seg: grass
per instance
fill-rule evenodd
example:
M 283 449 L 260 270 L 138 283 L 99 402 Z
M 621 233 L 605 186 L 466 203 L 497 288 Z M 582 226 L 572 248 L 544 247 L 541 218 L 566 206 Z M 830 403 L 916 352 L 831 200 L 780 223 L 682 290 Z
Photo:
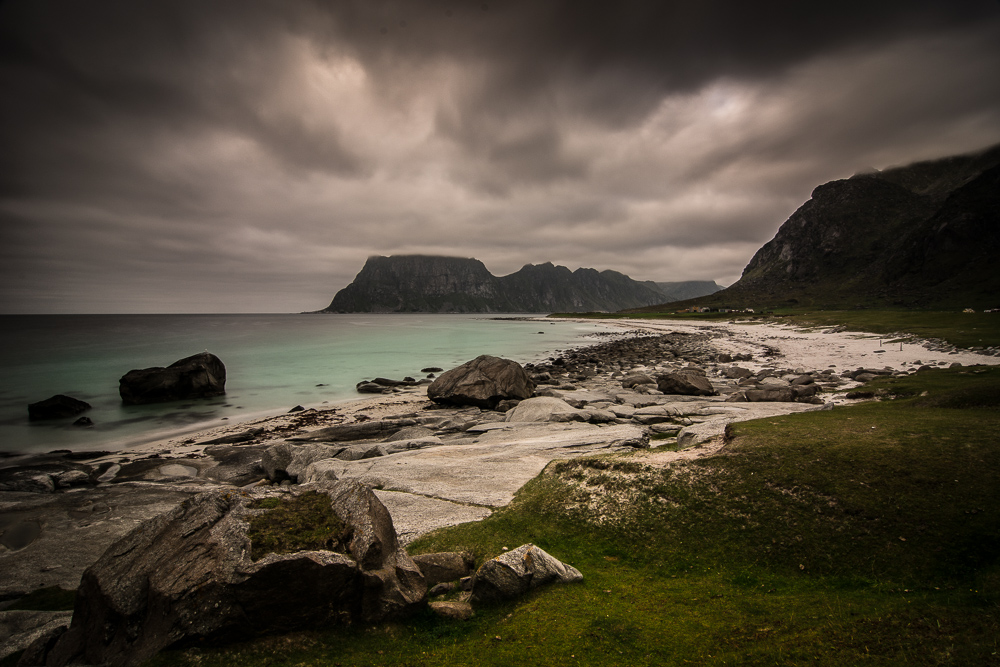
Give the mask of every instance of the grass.
M 657 469 L 617 454 L 555 463 L 518 493 L 514 503 L 485 520 L 440 531 L 411 544 L 411 553 L 469 549 L 480 561 L 530 541 L 583 571 L 584 583 L 543 588 L 517 601 L 478 608 L 471 622 L 445 621 L 427 613 L 401 623 L 263 638 L 246 645 L 166 654 L 153 661 L 158 665 L 504 665 L 522 663 L 553 665 L 981 665 L 1000 664 L 1000 506 L 994 501 L 1000 476 L 1000 368 L 971 368 L 930 371 L 906 378 L 875 380 L 870 386 L 886 399 L 830 411 L 797 414 L 732 425 L 725 454 Z
M 257 560 L 270 553 L 293 553 L 303 550 L 328 550 L 346 553 L 346 544 L 352 535 L 350 529 L 333 510 L 328 495 L 312 492 L 308 492 L 292 498 L 265 498 L 254 502 L 251 508 L 267 510 L 250 519 L 248 533 L 251 543 L 251 560 Z
M 1000 346 L 1000 313 L 973 313 L 930 311 L 904 311 L 876 310 L 865 311 L 788 312 L 788 317 L 792 322 L 822 326 L 843 325 L 850 329 L 885 334 L 896 333 L 904 331 L 917 338 L 935 338 L 944 340 L 953 345 L 964 348 Z
M 934 338 L 944 340 L 955 346 L 965 348 L 1000 346 L 1000 313 L 967 313 L 951 311 L 881 310 L 836 310 L 824 311 L 801 309 L 776 309 L 766 316 L 735 313 L 613 313 L 557 314 L 553 317 L 581 317 L 597 319 L 622 319 L 718 320 L 725 321 L 737 320 L 793 323 L 805 326 L 846 326 L 849 330 L 885 334 L 894 334 L 905 331 L 907 338 Z

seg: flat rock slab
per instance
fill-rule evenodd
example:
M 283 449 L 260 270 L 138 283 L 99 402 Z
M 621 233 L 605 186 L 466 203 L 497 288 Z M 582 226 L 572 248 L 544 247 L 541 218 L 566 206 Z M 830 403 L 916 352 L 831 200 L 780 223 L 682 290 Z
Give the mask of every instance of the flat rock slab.
M 157 484 L 122 484 L 64 493 L 0 493 L 0 512 L 5 532 L 24 526 L 38 528 L 30 531 L 30 540 L 21 540 L 12 547 L 0 546 L 0 597 L 14 597 L 43 587 L 58 586 L 67 589 L 77 589 L 83 571 L 98 559 L 112 542 L 143 521 L 171 509 L 187 497 L 206 488 L 201 485 L 191 487 Z
M 570 458 L 611 448 L 621 447 L 621 442 L 642 439 L 643 429 L 632 425 L 598 426 L 580 423 L 554 424 L 509 424 L 507 428 L 487 432 L 468 444 L 448 445 L 404 452 L 388 457 L 343 463 L 334 470 L 339 478 L 360 478 L 383 489 L 419 495 L 457 503 L 499 508 L 510 503 L 516 491 L 540 472 L 552 460 Z M 399 514 L 389 507 L 395 521 Z
M 492 510 L 486 507 L 459 503 L 407 493 L 376 489 L 375 494 L 390 512 L 400 543 L 405 546 L 420 536 L 437 529 L 458 524 L 482 520 L 491 514 Z

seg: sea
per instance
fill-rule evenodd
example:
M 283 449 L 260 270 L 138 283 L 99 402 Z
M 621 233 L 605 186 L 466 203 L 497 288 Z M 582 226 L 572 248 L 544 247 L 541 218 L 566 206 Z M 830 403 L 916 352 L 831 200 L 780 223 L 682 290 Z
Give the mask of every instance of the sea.
M 422 379 L 421 369 L 429 367 L 452 368 L 485 353 L 525 363 L 539 361 L 558 351 L 598 342 L 599 333 L 609 330 L 600 324 L 534 319 L 538 316 L 423 314 L 229 314 L 217 315 L 0 315 L 0 453 L 35 453 L 56 450 L 115 450 L 213 427 L 287 412 L 295 406 L 322 408 L 361 397 L 354 388 L 359 381 L 376 377 Z M 123 406 L 118 391 L 119 378 L 130 370 L 166 365 L 204 350 L 217 355 L 227 367 L 226 396 L 142 406 Z M 27 405 L 61 393 L 89 402 L 92 427 L 73 426 L 75 419 L 29 422 Z

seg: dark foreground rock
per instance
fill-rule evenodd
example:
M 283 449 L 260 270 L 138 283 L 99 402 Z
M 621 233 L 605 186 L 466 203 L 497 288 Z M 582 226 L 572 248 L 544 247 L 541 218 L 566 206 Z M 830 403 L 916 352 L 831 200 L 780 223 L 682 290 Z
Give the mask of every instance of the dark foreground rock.
M 522 367 L 517 362 L 488 355 L 481 355 L 475 359 L 443 373 L 428 387 L 428 399 L 440 404 L 463 406 L 474 406 L 491 410 L 495 409 L 501 401 L 526 399 L 532 396 L 535 385 Z
M 33 421 L 68 418 L 76 416 L 90 409 L 91 405 L 81 400 L 60 394 L 52 396 L 48 399 L 28 405 L 29 420 Z
M 120 395 L 124 404 L 128 405 L 153 403 L 225 395 L 226 368 L 220 359 L 211 353 L 203 352 L 180 360 L 165 368 L 157 367 L 130 371 L 120 379 Z
M 558 582 L 567 583 L 582 581 L 584 576 L 576 569 L 560 561 L 532 544 L 527 544 L 490 560 L 483 564 L 476 573 L 473 580 L 471 600 L 475 603 L 519 597 L 530 590 L 546 584 Z
M 171 511 L 146 522 L 115 543 L 83 574 L 71 625 L 45 657 L 45 665 L 87 664 L 136 665 L 167 647 L 188 645 L 195 642 L 240 640 L 259 634 L 352 621 L 373 622 L 406 614 L 424 603 L 426 587 L 419 569 L 399 545 L 389 513 L 368 487 L 346 480 L 319 491 L 329 497 L 333 511 L 349 528 L 346 552 L 302 551 L 292 554 L 269 554 L 252 561 L 248 520 L 266 510 L 254 508 L 251 494 L 213 491 L 192 497 Z

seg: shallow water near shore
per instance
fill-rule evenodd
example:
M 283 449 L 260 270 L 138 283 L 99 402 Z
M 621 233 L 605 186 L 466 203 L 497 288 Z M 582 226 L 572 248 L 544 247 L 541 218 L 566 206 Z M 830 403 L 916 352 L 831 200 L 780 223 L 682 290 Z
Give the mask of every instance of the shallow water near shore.
M 494 319 L 482 315 L 374 314 L 329 315 L 307 314 L 260 315 L 104 315 L 0 316 L 0 452 L 42 452 L 57 449 L 118 449 L 171 435 L 220 425 L 247 418 L 284 412 L 296 405 L 315 407 L 360 397 L 355 390 L 356 382 L 378 376 L 400 379 L 405 376 L 421 379 L 420 369 L 433 366 L 449 369 L 481 354 L 493 354 L 526 363 L 544 358 L 551 352 L 588 343 L 587 336 L 608 329 L 602 324 Z M 205 349 L 220 357 L 227 366 L 227 395 L 215 398 L 144 406 L 122 406 L 118 392 L 118 379 L 131 369 L 164 366 Z M 26 405 L 62 393 L 91 403 L 92 409 L 85 413 L 96 425 L 86 428 L 71 426 L 76 418 L 43 422 L 28 422 Z

